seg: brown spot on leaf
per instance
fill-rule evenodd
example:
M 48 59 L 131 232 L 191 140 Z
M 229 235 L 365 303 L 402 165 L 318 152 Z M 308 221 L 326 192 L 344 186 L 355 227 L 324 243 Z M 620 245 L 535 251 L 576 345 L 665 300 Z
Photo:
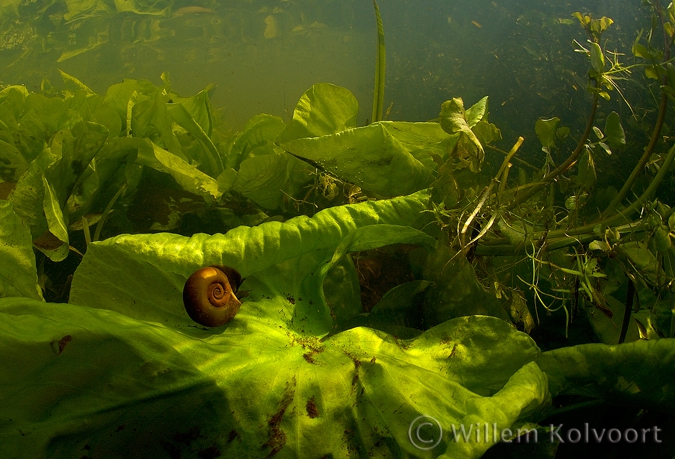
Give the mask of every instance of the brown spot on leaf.
M 229 443 L 240 437 L 239 433 L 234 429 L 233 429 L 229 432 L 227 442 Z
M 15 187 L 17 182 L 7 181 L 0 183 L 0 199 L 6 200 L 11 192 Z
M 284 394 L 279 404 L 279 407 L 276 413 L 271 416 L 268 421 L 270 435 L 267 441 L 263 446 L 271 449 L 270 453 L 264 457 L 270 458 L 277 454 L 285 446 L 286 440 L 286 434 L 280 427 L 284 415 L 287 409 L 294 399 L 296 385 L 297 383 L 295 377 L 289 382 L 287 382 Z
M 63 352 L 67 344 L 72 341 L 72 336 L 70 335 L 66 335 L 59 340 L 54 340 L 50 342 L 50 346 L 51 346 L 53 352 L 59 355 Z
M 311 397 L 307 402 L 306 407 L 307 413 L 309 417 L 313 419 L 319 416 L 319 412 L 314 397 Z
M 43 234 L 34 240 L 33 239 L 33 244 L 37 247 L 41 249 L 48 250 L 55 250 L 65 244 L 64 242 L 59 239 L 49 231 L 45 231 Z

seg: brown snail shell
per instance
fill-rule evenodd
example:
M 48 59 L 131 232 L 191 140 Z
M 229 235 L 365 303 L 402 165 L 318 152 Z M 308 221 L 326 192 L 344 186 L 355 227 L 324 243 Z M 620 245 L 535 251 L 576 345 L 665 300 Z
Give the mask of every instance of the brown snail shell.
M 183 292 L 183 298 L 185 309 L 192 320 L 202 325 L 210 327 L 217 327 L 225 324 L 234 318 L 238 311 L 241 303 L 235 294 L 241 283 L 241 276 L 235 269 L 225 266 L 215 265 L 199 269 L 188 278 L 185 284 Z

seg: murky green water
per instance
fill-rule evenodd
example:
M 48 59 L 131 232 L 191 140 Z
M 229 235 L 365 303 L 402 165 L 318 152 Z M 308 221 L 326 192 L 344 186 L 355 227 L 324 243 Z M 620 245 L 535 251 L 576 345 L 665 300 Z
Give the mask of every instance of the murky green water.
M 36 91 L 45 77 L 57 87 L 60 81 L 57 68 L 74 75 L 99 93 L 124 78 L 146 78 L 157 83 L 162 72 L 169 72 L 175 89 L 188 95 L 214 83 L 213 104 L 223 109 L 224 119 L 237 128 L 253 115 L 262 112 L 288 117 L 301 93 L 316 82 L 329 82 L 349 88 L 362 103 L 361 124 L 368 118 L 372 91 L 376 34 L 371 2 L 365 0 L 303 1 L 208 1 L 168 0 L 155 2 L 98 0 L 36 2 L 15 0 L 2 3 L 0 31 L 0 67 L 4 84 L 24 84 Z M 611 33 L 618 44 L 629 44 L 642 16 L 638 2 L 468 1 L 427 0 L 383 1 L 381 5 L 388 51 L 386 103 L 390 119 L 424 120 L 436 117 L 440 101 L 459 96 L 472 103 L 487 94 L 491 97 L 493 116 L 507 132 L 529 130 L 538 116 L 574 116 L 583 112 L 586 63 L 572 51 L 571 40 L 583 35 L 569 15 L 576 10 L 612 15 L 619 25 Z
M 669 54 L 675 39 L 675 6 L 639 1 L 471 0 L 377 0 L 315 0 L 0 0 L 0 369 L 0 407 L 0 457 L 284 458 L 349 457 L 530 457 L 533 449 L 510 449 L 526 427 L 544 435 L 558 422 L 610 431 L 595 450 L 576 428 L 567 430 L 568 445 L 553 437 L 536 452 L 542 458 L 673 457 L 675 437 L 661 444 L 655 433 L 673 431 L 675 362 L 675 194 L 672 104 L 675 100 L 675 68 Z M 454 433 L 468 424 L 485 426 L 485 437 Z M 607 401 L 630 407 L 617 415 Z M 386 86 L 382 57 L 386 40 Z M 611 430 L 627 441 L 616 444 Z

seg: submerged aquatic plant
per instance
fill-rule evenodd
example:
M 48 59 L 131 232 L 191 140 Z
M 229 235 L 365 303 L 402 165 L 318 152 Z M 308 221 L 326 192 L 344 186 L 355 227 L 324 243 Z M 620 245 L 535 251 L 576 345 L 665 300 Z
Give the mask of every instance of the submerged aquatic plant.
M 165 74 L 161 87 L 142 80 L 126 80 L 99 96 L 78 79 L 63 73 L 66 91 L 33 93 L 18 85 L 0 90 L 4 199 L 0 201 L 0 292 L 0 359 L 5 368 L 0 395 L 0 454 L 4 457 L 159 457 L 166 454 L 184 457 L 479 457 L 495 445 L 525 435 L 545 435 L 548 417 L 589 405 L 620 403 L 667 411 L 674 408 L 675 328 L 672 309 L 674 213 L 667 203 L 654 198 L 675 157 L 675 146 L 666 152 L 656 127 L 648 145 L 651 173 L 639 158 L 634 174 L 646 176 L 645 186 L 618 191 L 598 189 L 597 157 L 620 149 L 627 141 L 618 113 L 608 115 L 601 130 L 595 120 L 608 85 L 618 84 L 602 62 L 606 53 L 599 38 L 612 21 L 574 14 L 592 39 L 587 53 L 592 104 L 584 131 L 566 158 L 555 160 L 567 133 L 558 119 L 539 120 L 536 130 L 546 156 L 546 164 L 529 175 L 520 159 L 522 137 L 491 168 L 490 148 L 502 135 L 490 120 L 487 97 L 466 109 L 460 97 L 443 102 L 437 122 L 382 121 L 383 84 L 376 85 L 372 124 L 357 127 L 358 102 L 348 89 L 325 83 L 314 85 L 302 95 L 289 123 L 270 115 L 257 115 L 237 134 L 220 133 L 207 88 L 192 97 L 180 97 Z M 228 266 L 223 291 L 229 300 L 225 321 L 200 321 L 204 314 L 186 312 L 182 299 L 193 300 L 192 272 L 211 265 Z M 552 326 L 541 322 L 561 309 L 566 314 L 559 328 L 571 333 L 587 320 L 601 343 L 558 347 L 528 335 Z M 67 287 L 68 304 L 47 287 L 56 276 L 45 258 L 64 266 L 76 251 L 84 254 Z M 662 102 L 671 95 L 668 59 L 649 49 L 650 62 L 645 68 L 661 77 Z M 671 45 L 675 16 L 652 4 Z M 462 426 L 490 426 L 502 435 L 457 435 Z M 380 62 L 376 81 L 384 82 L 383 30 L 378 13 Z M 368 288 L 378 294 L 375 304 L 364 304 L 361 293 Z M 395 277 L 395 287 L 367 279 Z M 636 43 L 636 57 L 647 56 Z

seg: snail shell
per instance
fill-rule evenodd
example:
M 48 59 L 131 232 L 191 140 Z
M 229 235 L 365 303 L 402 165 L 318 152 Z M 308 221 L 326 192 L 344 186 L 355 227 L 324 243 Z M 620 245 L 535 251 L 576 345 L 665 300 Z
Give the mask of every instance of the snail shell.
M 189 277 L 185 284 L 183 292 L 183 298 L 185 309 L 192 320 L 202 325 L 210 327 L 217 327 L 225 324 L 234 318 L 238 311 L 241 303 L 235 294 L 241 283 L 241 276 L 235 269 L 225 266 L 215 265 L 199 269 Z

